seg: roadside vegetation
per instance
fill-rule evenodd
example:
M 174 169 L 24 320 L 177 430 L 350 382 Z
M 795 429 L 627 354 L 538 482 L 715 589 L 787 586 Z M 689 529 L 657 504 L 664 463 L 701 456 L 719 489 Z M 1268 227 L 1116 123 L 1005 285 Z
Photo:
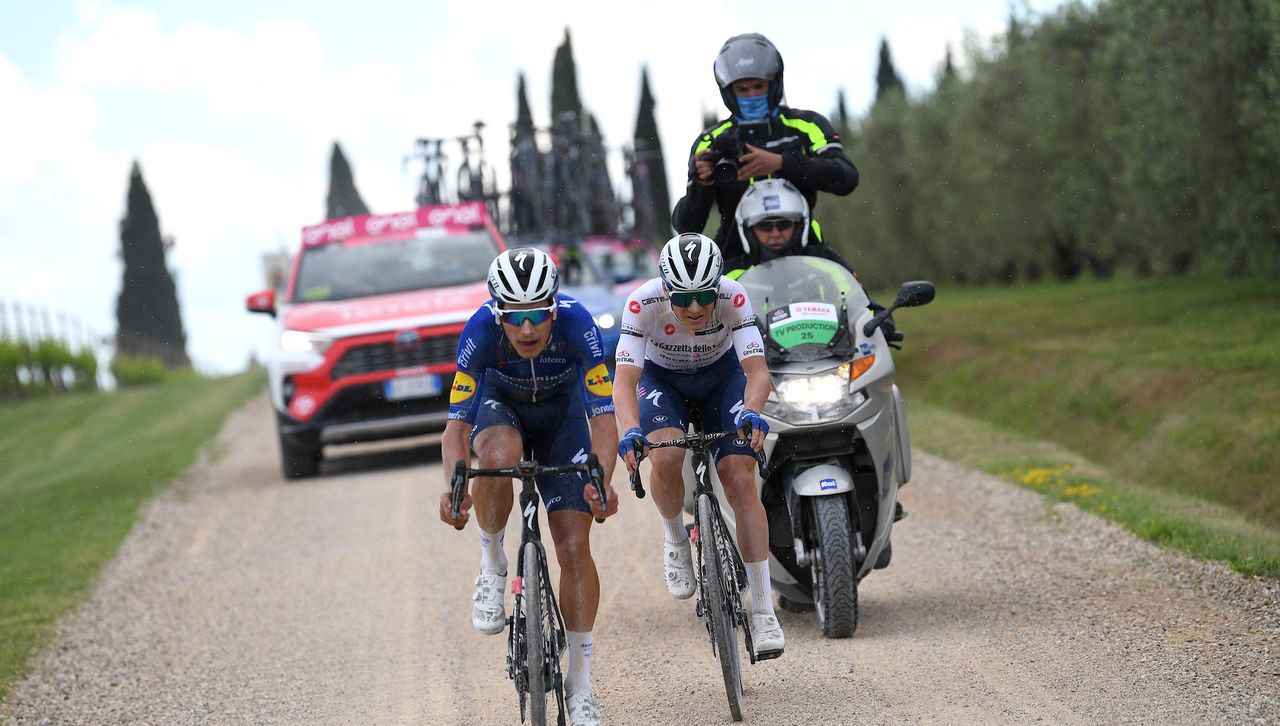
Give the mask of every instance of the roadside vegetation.
M 896 315 L 908 338 L 896 358 L 916 444 L 922 449 L 981 469 L 1114 520 L 1144 538 L 1200 557 L 1224 560 L 1240 572 L 1280 578 L 1280 345 L 1280 284 L 1272 282 L 1225 282 L 1195 278 L 1054 282 L 1014 287 L 941 286 L 934 304 Z
M 260 371 L 221 379 L 172 372 L 161 382 L 111 393 L 76 393 L 0 406 L 0 701 L 4 698 L 30 658 L 50 634 L 57 618 L 81 601 L 104 564 L 110 560 L 136 520 L 143 503 L 163 489 L 196 460 L 199 451 L 212 440 L 228 414 L 263 388 Z

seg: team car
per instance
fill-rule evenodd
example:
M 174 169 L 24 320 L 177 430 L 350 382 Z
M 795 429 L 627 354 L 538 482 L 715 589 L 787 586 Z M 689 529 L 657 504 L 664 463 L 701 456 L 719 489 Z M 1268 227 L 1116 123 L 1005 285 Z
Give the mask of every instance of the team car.
M 273 337 L 267 356 L 270 400 L 276 415 L 282 470 L 286 479 L 317 475 L 325 445 L 363 442 L 443 431 L 448 419 L 450 385 L 454 376 L 460 334 L 467 320 L 489 297 L 485 278 L 490 261 L 507 246 L 480 201 L 464 204 L 431 206 L 401 213 L 347 217 L 305 227 L 280 300 L 272 289 L 248 296 L 247 309 L 275 317 Z

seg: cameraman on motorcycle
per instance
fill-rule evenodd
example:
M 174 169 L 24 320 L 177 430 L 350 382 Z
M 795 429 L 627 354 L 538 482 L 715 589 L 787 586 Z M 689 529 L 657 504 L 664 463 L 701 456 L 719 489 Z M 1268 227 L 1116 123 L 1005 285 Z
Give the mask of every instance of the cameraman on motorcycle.
M 732 232 L 735 211 L 743 194 L 753 182 L 776 176 L 792 182 L 812 209 L 819 191 L 846 196 L 858 186 L 858 171 L 843 151 L 839 136 L 826 118 L 815 112 L 783 106 L 783 59 L 774 45 L 761 34 L 751 33 L 728 38 L 712 66 L 722 99 L 732 115 L 703 132 L 691 147 L 686 195 L 675 205 L 671 222 L 677 232 L 700 232 L 705 228 L 713 202 L 719 208 L 720 224 L 714 240 L 727 256 L 733 251 Z M 814 239 L 821 240 L 821 230 L 815 221 L 811 227 Z

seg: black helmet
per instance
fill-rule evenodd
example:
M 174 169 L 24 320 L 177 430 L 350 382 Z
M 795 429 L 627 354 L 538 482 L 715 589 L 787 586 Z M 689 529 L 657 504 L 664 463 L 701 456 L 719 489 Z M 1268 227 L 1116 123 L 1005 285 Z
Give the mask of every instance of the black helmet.
M 730 112 L 736 115 L 740 112 L 731 86 L 733 82 L 746 78 L 761 78 L 770 82 L 768 102 L 771 110 L 778 107 L 783 96 L 783 60 L 775 46 L 763 35 L 755 32 L 731 37 L 725 42 L 715 60 L 713 68 L 717 84 L 720 88 L 722 99 Z

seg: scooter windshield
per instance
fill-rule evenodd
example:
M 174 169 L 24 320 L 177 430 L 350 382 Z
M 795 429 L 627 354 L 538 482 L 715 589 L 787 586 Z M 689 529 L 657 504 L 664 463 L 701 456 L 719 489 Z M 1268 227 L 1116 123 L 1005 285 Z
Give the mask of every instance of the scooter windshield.
M 811 361 L 844 354 L 843 348 L 852 342 L 849 327 L 869 305 L 868 297 L 852 273 L 836 262 L 822 258 L 790 255 L 749 268 L 738 280 L 745 288 L 770 351 L 770 360 Z

